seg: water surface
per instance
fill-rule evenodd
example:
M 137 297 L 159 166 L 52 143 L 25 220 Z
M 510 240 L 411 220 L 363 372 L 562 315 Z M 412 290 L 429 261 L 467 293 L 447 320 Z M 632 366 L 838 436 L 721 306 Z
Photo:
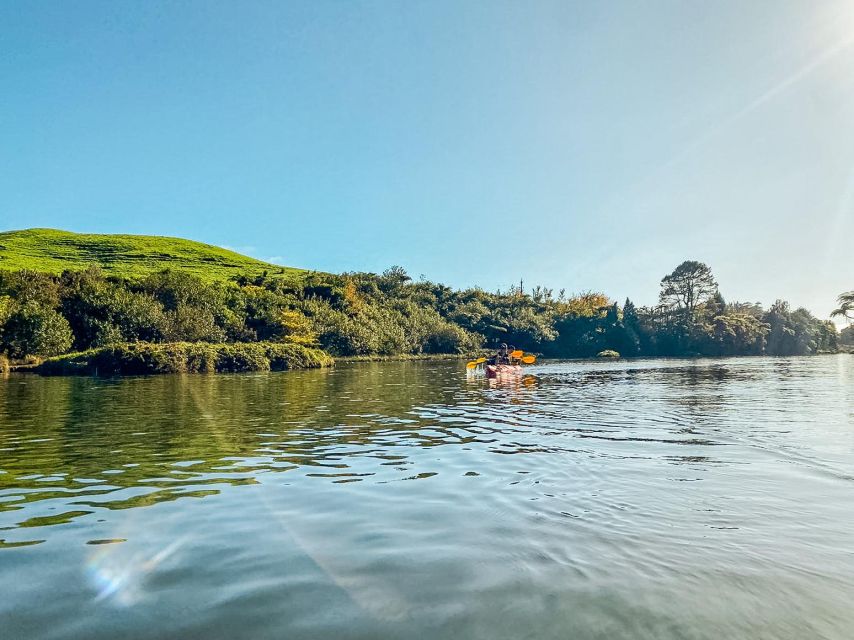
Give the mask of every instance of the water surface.
M 109 379 L 12 376 L 0 381 L 0 634 L 6 638 L 472 638 L 687 639 L 726 638 L 852 638 L 854 628 L 854 356 L 549 363 L 529 368 L 532 377 L 503 385 L 468 377 L 459 361 L 343 365 L 328 371 Z

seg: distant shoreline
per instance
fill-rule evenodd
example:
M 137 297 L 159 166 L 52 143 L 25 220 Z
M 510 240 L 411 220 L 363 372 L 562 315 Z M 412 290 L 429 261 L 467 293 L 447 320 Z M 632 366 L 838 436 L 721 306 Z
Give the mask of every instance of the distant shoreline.
M 779 299 L 767 309 L 756 303 L 726 302 L 708 265 L 686 259 L 662 279 L 658 305 L 637 307 L 629 298 L 622 305 L 599 291 L 571 295 L 540 286 L 524 288 L 524 283 L 490 293 L 477 287 L 457 290 L 425 279 L 413 280 L 402 267 L 391 267 L 381 274 L 349 272 L 338 275 L 277 267 L 228 250 L 188 240 L 150 236 L 73 234 L 56 230 L 32 229 L 0 234 L 0 371 L 8 368 L 6 360 L 23 363 L 49 358 L 39 367 L 15 366 L 20 372 L 34 368 L 53 375 L 106 371 L 110 374 L 257 371 L 325 366 L 336 353 L 346 362 L 477 357 L 505 343 L 545 357 L 573 358 L 610 357 L 794 355 L 836 351 L 852 330 L 841 335 L 834 324 Z
M 309 349 L 306 355 L 299 346 L 295 352 L 292 345 L 270 345 L 254 342 L 256 356 L 272 348 L 275 352 L 265 360 L 260 357 L 250 360 L 225 356 L 218 366 L 214 360 L 205 364 L 192 358 L 193 353 L 217 354 L 223 347 L 244 351 L 238 345 L 220 345 L 199 343 L 188 347 L 186 343 L 152 345 L 142 343 L 69 354 L 46 360 L 40 363 L 12 363 L 0 373 L 37 374 L 46 377 L 86 376 L 101 377 L 123 377 L 145 375 L 246 373 L 270 371 L 304 370 L 315 368 L 332 368 L 340 364 L 363 363 L 453 361 L 468 361 L 479 356 L 470 354 L 420 354 L 374 355 L 333 357 L 317 349 Z M 744 355 L 718 356 L 694 355 L 670 356 L 639 356 L 612 358 L 593 357 L 575 358 L 543 357 L 540 362 L 599 362 L 665 360 L 715 360 L 737 358 L 796 358 L 845 354 L 854 355 L 854 346 L 842 345 L 838 351 L 794 356 Z M 152 351 L 161 353 L 160 359 L 149 360 Z

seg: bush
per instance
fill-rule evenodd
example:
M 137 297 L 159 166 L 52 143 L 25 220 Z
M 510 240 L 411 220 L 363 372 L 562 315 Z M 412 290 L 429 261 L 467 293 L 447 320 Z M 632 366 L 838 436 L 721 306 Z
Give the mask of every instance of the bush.
M 5 354 L 0 354 L 0 375 L 8 374 L 10 370 L 10 366 L 8 358 Z
M 270 362 L 263 343 L 244 343 L 240 344 L 234 344 L 218 345 L 216 365 L 216 370 L 222 372 L 265 371 L 270 371 Z
M 329 302 L 313 298 L 304 302 L 301 307 L 311 323 L 312 331 L 317 337 L 321 347 L 336 356 L 362 355 L 376 353 L 378 349 L 377 336 L 367 326 L 348 314 L 333 308 Z
M 131 343 L 64 355 L 45 360 L 36 370 L 43 375 L 65 375 L 86 374 L 109 375 L 145 375 L 149 374 L 265 371 L 324 367 L 332 364 L 332 359 L 323 351 L 292 344 L 269 343 L 221 344 L 197 343 Z
M 319 349 L 306 347 L 294 344 L 285 344 L 267 343 L 265 347 L 270 369 L 276 371 L 292 369 L 318 368 L 330 365 L 332 360 L 326 353 Z
M 621 357 L 619 352 L 612 350 L 605 350 L 598 352 L 596 358 L 619 358 Z
M 61 314 L 50 308 L 34 303 L 26 303 L 13 309 L 7 318 L 2 330 L 2 341 L 12 358 L 20 358 L 28 355 L 51 356 L 65 352 L 72 346 L 73 335 L 68 322 Z

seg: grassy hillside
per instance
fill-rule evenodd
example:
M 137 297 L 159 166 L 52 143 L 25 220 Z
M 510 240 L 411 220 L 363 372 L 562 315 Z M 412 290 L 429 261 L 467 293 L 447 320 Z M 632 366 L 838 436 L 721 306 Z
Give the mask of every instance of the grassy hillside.
M 299 276 L 303 270 L 271 264 L 215 246 L 178 238 L 136 235 L 80 234 L 58 230 L 38 228 L 0 233 L 0 270 L 28 269 L 56 274 L 66 269 L 81 269 L 93 264 L 101 267 L 107 274 L 130 278 L 136 278 L 168 268 L 190 272 L 209 280 L 227 279 L 239 275 L 258 275 L 266 271 L 271 275 Z

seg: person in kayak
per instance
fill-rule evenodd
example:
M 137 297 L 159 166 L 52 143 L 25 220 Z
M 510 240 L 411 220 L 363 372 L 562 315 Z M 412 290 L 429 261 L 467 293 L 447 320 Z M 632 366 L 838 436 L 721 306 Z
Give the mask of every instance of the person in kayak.
M 514 345 L 509 345 L 507 348 L 507 363 L 510 364 L 515 364 L 513 355 L 512 355 L 515 351 L 516 349 Z
M 510 358 L 507 343 L 502 343 L 496 355 L 491 358 L 487 363 L 494 365 L 506 364 L 510 364 Z

